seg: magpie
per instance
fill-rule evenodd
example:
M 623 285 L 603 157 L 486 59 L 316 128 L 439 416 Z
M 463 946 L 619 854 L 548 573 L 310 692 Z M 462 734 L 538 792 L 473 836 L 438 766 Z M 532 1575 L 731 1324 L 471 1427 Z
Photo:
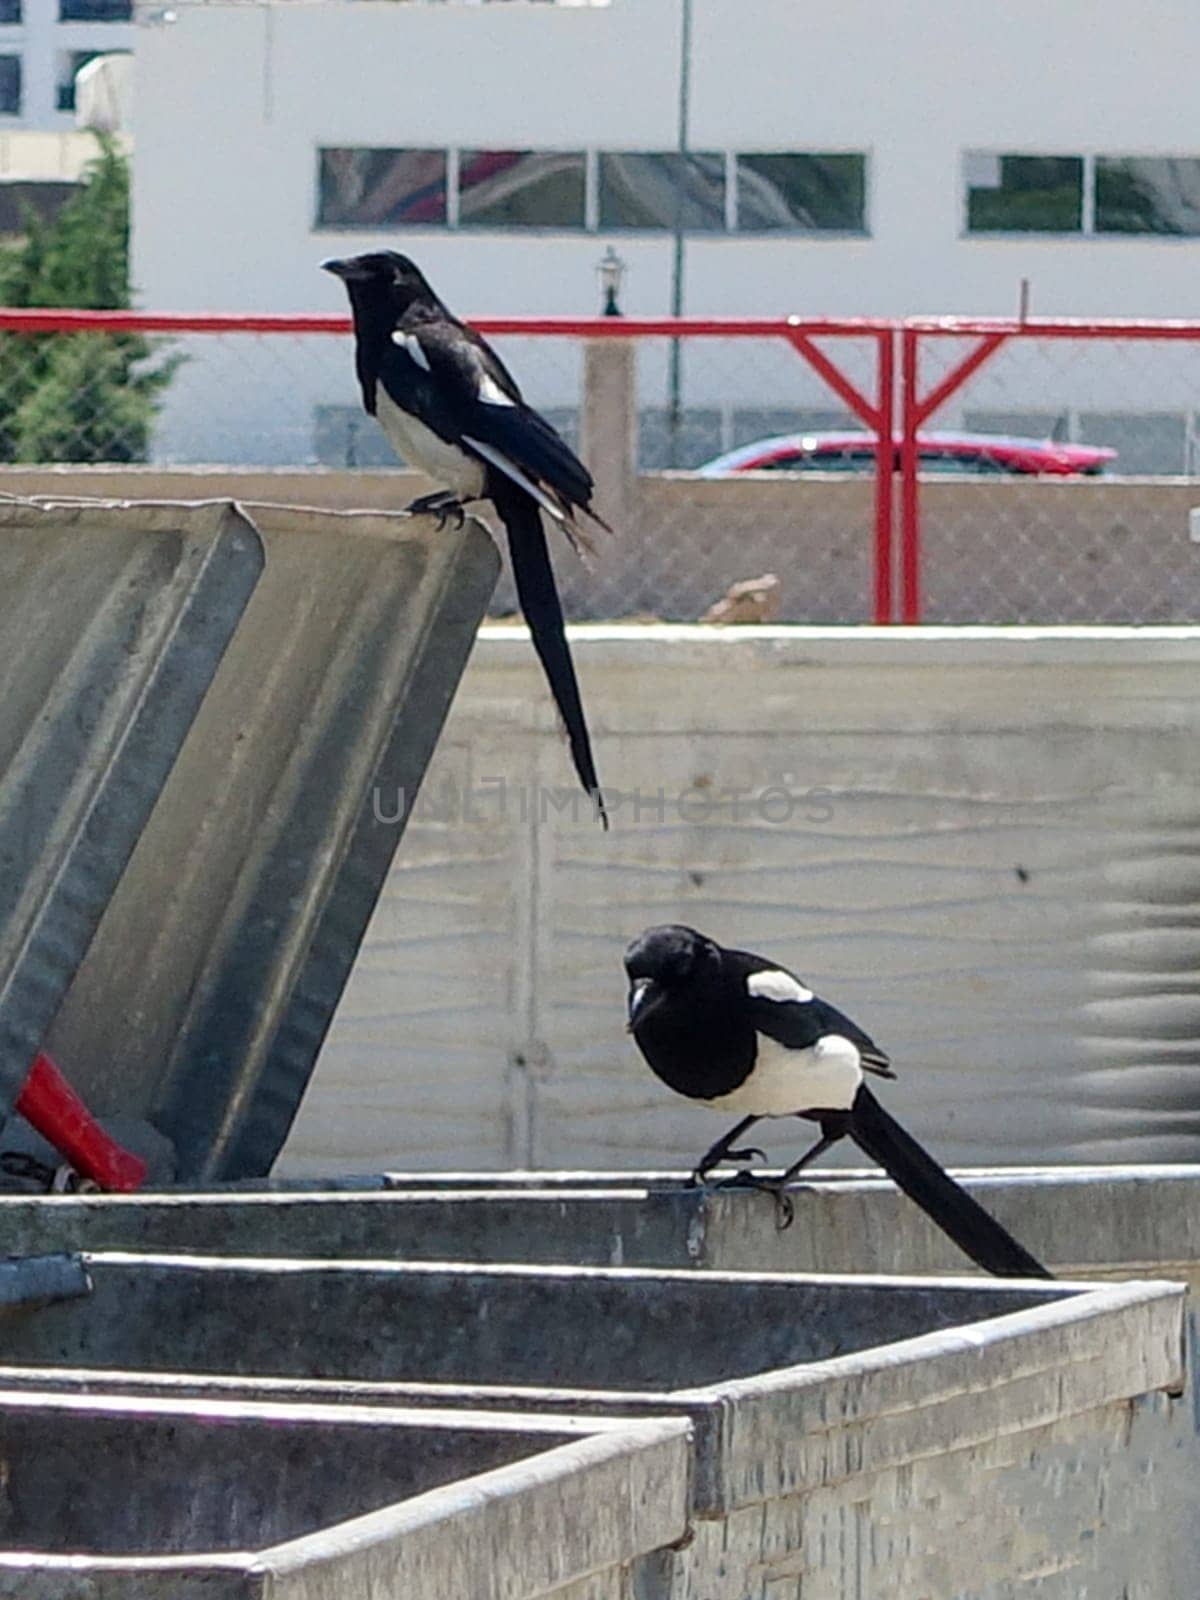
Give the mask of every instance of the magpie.
M 446 488 L 413 501 L 408 511 L 462 519 L 465 504 L 489 498 L 506 529 L 519 601 L 566 731 L 575 769 L 605 828 L 608 823 L 541 518 L 544 510 L 561 529 L 578 555 L 593 548 L 579 517 L 611 531 L 591 506 L 593 478 L 552 426 L 524 400 L 518 385 L 493 349 L 472 329 L 454 317 L 410 258 L 390 250 L 321 262 L 323 269 L 343 279 L 350 299 L 356 342 L 356 369 L 366 413 L 376 417 L 397 453 Z
M 774 1178 L 743 1171 L 727 1182 L 765 1189 L 775 1195 L 778 1226 L 787 1227 L 795 1215 L 786 1185 L 830 1146 L 847 1135 L 980 1266 L 997 1275 L 1047 1278 L 1053 1276 L 977 1203 L 882 1107 L 866 1084 L 867 1074 L 888 1080 L 896 1077 L 886 1053 L 853 1021 L 818 996 L 790 971 L 761 956 L 723 947 L 689 926 L 663 925 L 646 930 L 626 948 L 624 963 L 629 982 L 628 1027 L 651 1070 L 674 1091 L 714 1108 L 738 1114 L 741 1120 L 700 1158 L 689 1179 L 699 1185 L 723 1161 L 765 1159 L 762 1150 L 737 1146 L 753 1125 L 765 1118 L 795 1115 L 817 1123 L 821 1136 L 813 1147 Z

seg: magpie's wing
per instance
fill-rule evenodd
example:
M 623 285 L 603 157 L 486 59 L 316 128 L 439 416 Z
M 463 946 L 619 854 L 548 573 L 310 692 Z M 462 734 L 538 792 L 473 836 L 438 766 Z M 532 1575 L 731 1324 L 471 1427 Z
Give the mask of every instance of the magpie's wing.
M 532 495 L 561 524 L 576 507 L 589 512 L 594 485 L 590 473 L 548 421 L 526 404 L 516 383 L 499 357 L 474 331 L 451 320 L 400 325 L 392 341 L 419 365 L 422 359 L 457 424 L 458 438 Z
M 888 1056 L 853 1020 L 814 994 L 796 975 L 764 958 L 737 951 L 726 951 L 727 960 L 744 985 L 754 1028 L 789 1049 L 807 1049 L 824 1037 L 835 1034 L 848 1039 L 858 1048 L 863 1068 L 882 1077 L 895 1078 Z

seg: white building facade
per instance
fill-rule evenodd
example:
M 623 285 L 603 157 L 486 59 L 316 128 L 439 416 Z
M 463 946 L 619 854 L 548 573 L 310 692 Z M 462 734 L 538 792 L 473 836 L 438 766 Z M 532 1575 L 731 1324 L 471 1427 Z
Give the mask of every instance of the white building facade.
M 626 311 L 693 315 L 1011 314 L 1026 278 L 1037 315 L 1200 317 L 1200 122 L 1194 111 L 1194 63 L 1200 59 L 1200 11 L 1179 1 L 1014 0 L 984 16 L 957 0 L 852 0 L 824 9 L 777 0 L 611 0 L 607 5 L 436 0 L 277 0 L 272 4 L 184 4 L 144 13 L 137 31 L 134 263 L 141 304 L 157 310 L 333 311 L 343 305 L 341 286 L 316 270 L 321 257 L 392 245 L 413 254 L 451 305 L 464 313 L 587 313 L 599 308 L 595 263 L 610 244 L 628 266 L 620 300 Z M 161 453 L 174 459 L 354 460 L 378 447 L 354 433 L 354 395 L 344 348 L 215 350 L 196 340 L 165 416 Z M 1200 359 L 1156 365 L 1095 357 L 1085 378 L 1059 367 L 1008 368 L 947 421 L 1043 430 L 1067 417 L 1076 437 L 1144 418 L 1148 453 L 1170 456 L 1194 430 Z M 837 417 L 840 407 L 809 374 L 734 358 L 691 362 L 683 400 L 697 425 L 694 458 L 784 424 Z M 563 345 L 519 352 L 528 388 L 569 426 L 578 363 Z M 646 352 L 646 414 L 661 406 L 665 353 Z

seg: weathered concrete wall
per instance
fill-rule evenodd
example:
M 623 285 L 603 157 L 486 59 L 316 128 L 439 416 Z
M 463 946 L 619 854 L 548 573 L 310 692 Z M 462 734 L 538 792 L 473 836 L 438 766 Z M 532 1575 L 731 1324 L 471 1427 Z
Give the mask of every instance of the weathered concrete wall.
M 1200 1030 L 1197 742 L 1200 737 L 1200 631 L 935 631 L 611 628 L 579 631 L 575 645 L 602 781 L 625 796 L 605 837 L 576 798 L 554 715 L 523 632 L 490 631 L 481 638 L 283 1160 L 287 1172 L 507 1166 L 688 1167 L 727 1122 L 672 1095 L 649 1074 L 625 1034 L 621 950 L 645 924 L 677 919 L 790 964 L 890 1049 L 899 1075 L 886 1104 L 944 1162 L 1195 1160 Z M 775 1159 L 799 1154 L 806 1130 L 784 1121 L 761 1130 Z

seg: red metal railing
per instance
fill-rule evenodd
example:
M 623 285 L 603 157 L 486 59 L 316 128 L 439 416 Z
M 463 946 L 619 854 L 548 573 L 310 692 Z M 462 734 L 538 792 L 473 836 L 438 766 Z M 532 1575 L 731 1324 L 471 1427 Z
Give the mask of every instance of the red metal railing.
M 834 319 L 509 316 L 474 318 L 471 323 L 483 334 L 575 338 L 783 339 L 876 437 L 876 477 L 873 520 L 872 617 L 878 623 L 890 622 L 893 612 L 893 505 L 888 444 L 894 429 L 894 323 L 886 319 L 858 318 Z M 346 335 L 352 330 L 349 316 L 161 313 L 24 309 L 0 311 L 0 332 L 33 333 L 118 332 L 154 335 L 214 334 L 281 335 Z M 874 341 L 877 349 L 875 395 L 867 395 L 816 340 L 849 339 Z
M 919 623 L 923 616 L 921 494 L 917 432 L 1006 345 L 1019 340 L 1200 341 L 1200 321 L 934 318 L 727 318 L 507 316 L 471 319 L 483 334 L 574 338 L 778 339 L 787 343 L 876 438 L 872 555 L 872 615 L 875 623 Z M 147 334 L 347 335 L 352 329 L 348 316 L 0 309 L 0 332 L 35 333 L 117 332 Z M 822 343 L 848 339 L 869 340 L 876 348 L 874 393 L 860 386 Z M 936 341 L 973 339 L 972 347 L 922 392 L 922 361 Z M 896 511 L 896 441 L 899 445 L 898 538 Z

